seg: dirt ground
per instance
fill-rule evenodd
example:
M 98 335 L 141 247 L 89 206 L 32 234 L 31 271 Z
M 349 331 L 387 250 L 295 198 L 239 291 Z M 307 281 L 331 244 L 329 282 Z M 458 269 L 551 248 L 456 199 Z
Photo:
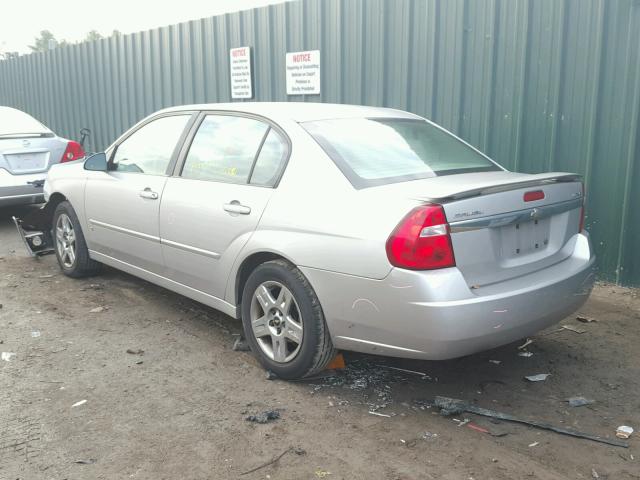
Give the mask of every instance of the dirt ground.
M 231 351 L 240 323 L 207 307 L 113 269 L 89 280 L 71 280 L 60 273 L 53 255 L 37 260 L 25 256 L 8 221 L 9 210 L 0 212 L 0 351 L 16 354 L 0 362 L 0 479 L 374 479 L 640 479 L 640 431 L 629 439 L 629 448 L 616 447 L 505 422 L 498 423 L 470 414 L 446 418 L 419 402 L 440 395 L 466 399 L 480 406 L 613 438 L 617 427 L 625 424 L 640 430 L 640 299 L 638 291 L 600 284 L 580 313 L 598 321 L 583 324 L 572 317 L 560 323 L 577 326 L 584 334 L 553 328 L 532 338 L 531 357 L 518 356 L 520 343 L 454 361 L 425 362 L 346 354 L 347 368 L 324 378 L 295 382 L 268 379 L 250 353 Z M 263 425 L 246 420 L 246 416 L 276 409 L 281 417 Z M 595 400 L 592 405 L 570 408 L 565 399 L 579 395 Z M 523 376 L 550 372 L 548 380 L 531 384 Z M 245 474 L 282 454 L 275 463 Z M 425 375 L 396 370 L 388 367 L 408 369 Z M 494 436 L 470 427 L 487 428 Z M 471 424 L 458 426 L 467 417 Z

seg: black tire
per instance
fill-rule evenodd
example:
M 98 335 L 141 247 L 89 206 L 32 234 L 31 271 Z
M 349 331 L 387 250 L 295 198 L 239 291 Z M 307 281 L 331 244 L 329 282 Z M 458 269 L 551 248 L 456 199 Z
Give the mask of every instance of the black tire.
M 60 267 L 65 275 L 75 278 L 79 278 L 94 275 L 98 273 L 101 267 L 100 263 L 90 258 L 85 239 L 76 212 L 68 201 L 64 201 L 57 205 L 53 215 L 52 232 L 52 236 L 57 260 Z M 62 215 L 66 215 L 70 221 L 73 229 L 75 240 L 75 260 L 70 264 L 68 257 L 63 261 L 57 240 L 56 231 L 59 220 Z
M 300 270 L 285 260 L 274 260 L 259 265 L 250 275 L 244 287 L 242 298 L 241 313 L 245 336 L 252 350 L 264 367 L 284 379 L 295 379 L 310 376 L 323 370 L 331 361 L 335 357 L 336 351 L 333 346 L 320 303 L 313 289 Z M 290 361 L 283 363 L 275 361 L 265 354 L 259 344 L 251 324 L 251 307 L 255 291 L 264 283 L 272 281 L 277 282 L 283 285 L 292 293 L 301 315 L 301 323 L 303 327 L 302 341 L 298 352 Z

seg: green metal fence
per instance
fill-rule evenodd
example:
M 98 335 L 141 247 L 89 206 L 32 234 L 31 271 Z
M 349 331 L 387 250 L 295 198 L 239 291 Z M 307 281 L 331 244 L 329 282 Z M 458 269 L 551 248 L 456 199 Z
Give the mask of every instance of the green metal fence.
M 230 101 L 229 48 L 252 46 L 254 100 L 331 102 L 389 106 L 408 110 L 430 118 L 477 146 L 509 169 L 526 172 L 569 171 L 585 174 L 588 193 L 587 223 L 598 253 L 601 278 L 625 284 L 640 284 L 640 170 L 640 0 L 301 0 L 57 49 L 0 62 L 0 104 L 19 107 L 41 119 L 62 135 L 74 137 L 82 126 L 93 130 L 90 148 L 103 149 L 131 124 L 157 109 L 175 104 Z M 319 49 L 321 53 L 321 95 L 287 96 L 285 85 L 285 52 Z

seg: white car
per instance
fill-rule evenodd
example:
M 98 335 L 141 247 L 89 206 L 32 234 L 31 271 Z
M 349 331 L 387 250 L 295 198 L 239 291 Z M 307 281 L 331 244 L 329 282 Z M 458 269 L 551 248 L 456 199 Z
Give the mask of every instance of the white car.
M 47 170 L 54 164 L 76 160 L 82 158 L 85 154 L 81 145 L 77 142 L 59 137 L 43 124 L 26 113 L 16 109 L 0 105 L 0 206 L 42 203 L 44 199 L 42 188 Z
M 42 210 L 41 230 L 27 233 L 32 241 L 50 232 L 61 269 L 73 277 L 96 273 L 101 263 L 126 271 L 242 319 L 247 341 L 264 366 L 285 379 L 310 375 L 325 367 L 338 349 L 421 359 L 443 359 L 461 356 L 511 342 L 541 330 L 575 311 L 585 302 L 592 287 L 594 256 L 583 223 L 583 187 L 578 175 L 563 173 L 530 175 L 509 172 L 455 136 L 419 116 L 397 110 L 343 105 L 279 103 L 239 103 L 174 107 L 153 114 L 130 129 L 105 151 L 80 162 L 52 167 L 44 189 L 49 204 Z

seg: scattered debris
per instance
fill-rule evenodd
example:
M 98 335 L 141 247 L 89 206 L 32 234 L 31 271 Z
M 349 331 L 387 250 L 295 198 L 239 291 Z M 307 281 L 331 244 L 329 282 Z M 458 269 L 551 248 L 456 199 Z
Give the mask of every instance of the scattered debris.
M 592 474 L 592 478 L 596 479 L 600 478 L 600 477 L 597 471 L 596 471 L 593 467 L 591 472 Z
M 538 443 L 540 442 L 535 441 L 537 442 L 534 442 L 528 445 L 530 447 L 534 447 L 540 444 Z
M 486 387 L 491 384 L 501 385 L 503 386 L 507 385 L 502 381 L 498 380 L 484 380 L 486 381 L 482 381 L 478 384 L 480 391 L 480 393 L 485 393 Z
M 422 434 L 422 438 L 427 440 L 434 439 L 438 437 L 438 434 L 427 431 L 426 431 Z
M 494 437 L 503 437 L 507 435 L 509 433 L 505 432 L 497 432 L 491 431 L 472 422 L 469 422 L 466 426 L 471 429 L 479 432 L 482 433 L 488 434 Z
M 597 322 L 597 320 L 593 318 L 581 315 L 577 315 L 575 319 L 583 323 L 588 323 Z
M 440 413 L 445 416 L 467 412 L 500 420 L 508 421 L 532 426 L 538 428 L 555 432 L 561 434 L 572 436 L 620 447 L 628 448 L 628 443 L 614 439 L 610 439 L 585 433 L 575 430 L 563 427 L 559 427 L 534 420 L 525 420 L 511 415 L 496 411 L 479 407 L 463 400 L 450 398 L 446 397 L 436 396 L 430 404 L 440 409 Z
M 232 347 L 233 352 L 234 351 L 240 351 L 245 352 L 250 351 L 250 346 L 242 336 L 240 336 L 236 338 Z
M 497 365 L 499 365 L 503 362 L 499 360 L 491 360 L 490 358 L 489 363 L 491 363 Z
M 101 306 L 93 308 L 88 312 L 93 313 L 101 313 L 107 310 L 107 307 Z
M 526 358 L 530 357 L 534 355 L 533 352 L 527 351 L 522 351 L 518 353 L 518 356 L 522 357 L 526 357 Z
M 33 338 L 37 338 L 41 336 L 41 332 L 39 331 L 32 331 L 31 333 L 31 337 Z
M 383 417 L 391 418 L 391 415 L 381 413 L 374 411 L 369 411 L 368 413 L 372 415 Z
M 539 374 L 527 376 L 523 377 L 527 380 L 531 382 L 537 382 L 544 381 L 552 374 L 546 373 L 542 374 Z
M 83 460 L 77 460 L 72 463 L 78 464 L 85 465 L 95 464 L 97 461 L 97 459 L 89 458 L 91 459 Z
M 72 408 L 80 406 L 86 403 L 88 401 L 85 399 L 82 400 L 75 403 L 71 406 Z
M 570 407 L 578 407 L 588 405 L 595 403 L 595 401 L 586 398 L 581 396 L 575 396 L 577 397 L 572 397 L 567 399 L 567 401 Z
M 473 423 L 468 423 L 467 426 L 469 428 L 476 431 L 483 433 L 489 434 L 492 433 L 488 430 L 480 426 Z
M 44 274 L 46 275 L 41 275 L 37 278 L 42 279 L 47 279 L 52 278 L 56 275 L 50 274 Z
M 290 446 L 280 454 L 274 457 L 269 461 L 247 471 L 241 473 L 240 475 L 246 475 L 271 465 L 279 461 L 283 456 L 292 451 L 298 455 L 302 454 L 297 451 L 301 450 L 305 453 L 303 449 L 296 448 L 296 449 Z
M 276 420 L 280 418 L 280 412 L 277 410 L 268 410 L 256 415 L 250 415 L 245 418 L 245 420 L 252 422 L 261 424 L 265 424 L 271 421 Z
M 318 467 L 315 472 L 314 472 L 317 478 L 325 478 L 330 475 L 332 474 L 330 473 L 332 472 L 326 471 Z
M 565 325 L 562 325 L 562 329 L 568 330 L 578 334 L 582 334 L 586 332 L 586 330 L 580 328 L 572 325 L 567 325 L 569 324 Z
M 616 431 L 616 436 L 620 438 L 626 439 L 630 437 L 633 434 L 634 430 L 632 427 L 623 425 L 624 426 L 619 426 Z
M 135 350 L 133 349 L 128 349 L 127 348 L 126 353 L 134 355 L 142 355 L 144 354 L 144 350 L 140 349 Z
M 347 367 L 342 353 L 338 353 L 331 361 L 328 365 L 327 364 L 326 370 L 341 370 Z
M 137 364 L 135 365 L 140 365 L 144 363 L 142 362 L 144 361 L 140 360 L 135 362 Z
M 517 347 L 520 350 L 524 350 L 525 348 L 533 343 L 533 340 L 527 338 L 524 344 L 521 345 Z
M 269 380 L 274 380 L 278 379 L 278 377 L 273 371 L 269 370 L 267 370 L 266 375 L 266 379 Z
M 431 379 L 430 375 L 426 374 L 427 373 L 417 371 L 400 368 L 386 365 L 379 364 L 381 365 L 377 365 L 378 367 L 388 369 L 399 371 L 407 373 L 415 374 L 427 379 Z
M 1 352 L 0 357 L 3 360 L 8 362 L 11 361 L 12 357 L 14 357 L 16 354 L 12 352 Z

